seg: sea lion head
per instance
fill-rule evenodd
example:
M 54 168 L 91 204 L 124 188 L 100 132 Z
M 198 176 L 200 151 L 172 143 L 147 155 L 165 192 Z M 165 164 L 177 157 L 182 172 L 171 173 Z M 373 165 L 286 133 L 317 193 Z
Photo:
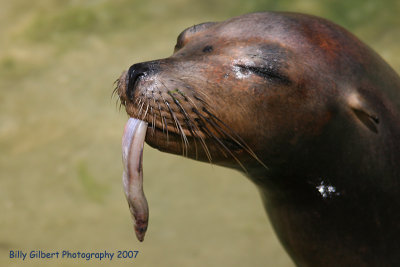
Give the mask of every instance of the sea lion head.
M 145 140 L 149 145 L 165 152 L 184 155 L 195 159 L 244 170 L 265 169 L 299 160 L 304 161 L 312 154 L 319 153 L 309 147 L 324 149 L 324 146 L 309 146 L 314 142 L 326 143 L 318 139 L 326 132 L 334 118 L 339 116 L 342 100 L 353 92 L 355 80 L 352 76 L 363 69 L 363 52 L 367 49 L 358 40 L 345 30 L 327 21 L 310 16 L 285 13 L 253 13 L 221 22 L 203 23 L 186 29 L 179 35 L 173 54 L 167 58 L 135 64 L 122 74 L 118 81 L 117 92 L 129 116 L 144 120 L 150 123 Z M 351 94 L 353 98 L 358 99 L 356 94 Z

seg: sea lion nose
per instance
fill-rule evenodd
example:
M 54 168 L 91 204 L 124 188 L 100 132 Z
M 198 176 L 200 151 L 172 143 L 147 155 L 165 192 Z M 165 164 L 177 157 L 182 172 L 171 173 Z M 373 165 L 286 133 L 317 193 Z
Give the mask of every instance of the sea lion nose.
M 127 97 L 131 100 L 133 100 L 134 95 L 138 80 L 139 81 L 144 77 L 148 76 L 157 72 L 159 68 L 159 64 L 155 61 L 150 61 L 148 62 L 138 63 L 131 66 L 127 72 L 125 82 L 126 80 L 126 93 Z

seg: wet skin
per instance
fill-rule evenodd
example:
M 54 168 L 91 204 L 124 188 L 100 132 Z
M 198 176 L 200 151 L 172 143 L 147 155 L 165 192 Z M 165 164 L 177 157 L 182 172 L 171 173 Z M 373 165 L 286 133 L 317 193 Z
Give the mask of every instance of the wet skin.
M 187 29 L 179 35 L 172 57 L 132 65 L 119 79 L 117 92 L 129 115 L 149 122 L 146 143 L 162 151 L 187 156 L 191 158 L 237 169 L 250 178 L 259 188 L 267 213 L 282 244 L 298 266 L 395 266 L 400 264 L 400 146 L 400 78 L 377 54 L 344 29 L 323 19 L 294 13 L 253 13 L 218 23 L 204 23 Z

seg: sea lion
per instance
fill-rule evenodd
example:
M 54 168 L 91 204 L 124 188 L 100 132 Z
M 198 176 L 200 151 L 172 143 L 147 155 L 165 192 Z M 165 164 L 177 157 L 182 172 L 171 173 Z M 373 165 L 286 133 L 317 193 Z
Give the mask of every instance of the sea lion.
M 282 244 L 297 266 L 400 266 L 400 78 L 382 58 L 345 29 L 324 19 L 302 14 L 269 12 L 248 14 L 217 23 L 213 22 L 196 25 L 185 30 L 179 35 L 173 55 L 167 58 L 132 65 L 118 80 L 116 91 L 129 116 L 149 123 L 144 140 L 151 146 L 163 151 L 236 169 L 243 172 L 259 188 L 267 213 Z

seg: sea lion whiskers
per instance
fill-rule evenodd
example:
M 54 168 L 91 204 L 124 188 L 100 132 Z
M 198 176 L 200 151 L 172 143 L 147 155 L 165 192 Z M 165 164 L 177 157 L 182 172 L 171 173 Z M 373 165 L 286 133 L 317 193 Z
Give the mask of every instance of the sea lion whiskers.
M 152 127 L 152 135 L 154 135 L 155 131 L 154 127 L 155 128 L 156 113 L 153 111 L 153 107 L 150 107 L 150 111 L 152 118 L 151 122 L 153 123 L 151 123 Z
M 201 132 L 190 116 L 186 111 L 177 98 L 173 95 L 175 92 L 171 91 L 167 92 L 173 97 L 175 103 L 181 111 L 185 118 L 185 122 L 188 127 L 188 129 L 191 133 L 192 134 L 195 145 L 196 160 L 197 159 L 198 159 L 197 147 L 196 138 L 199 139 L 200 142 L 207 156 L 210 163 L 212 162 L 211 159 L 211 155 L 203 137 L 196 132 Z M 176 89 L 176 92 L 177 93 L 183 97 L 186 101 L 188 101 L 188 97 L 184 96 L 186 95 L 178 89 Z
M 161 98 L 162 98 L 164 103 L 167 107 L 170 113 L 175 124 L 176 130 L 177 128 L 177 132 L 180 136 L 182 141 L 182 152 L 183 156 L 187 156 L 188 146 L 189 144 L 186 136 L 182 128 L 180 123 L 171 107 L 170 106 L 168 101 L 160 94 Z M 168 88 L 162 82 L 163 86 L 167 89 L 168 92 Z
M 174 96 L 175 91 L 168 91 L 168 93 L 173 100 L 174 102 L 181 111 L 183 116 L 185 117 L 184 121 L 188 128 L 187 128 L 191 133 L 194 139 L 195 146 L 196 160 L 198 157 L 197 150 L 196 137 L 198 137 L 198 136 L 197 132 L 193 131 L 192 125 L 197 126 L 191 122 L 193 121 L 190 118 L 189 114 L 185 111 L 184 107 L 180 104 L 179 100 Z M 184 94 L 178 89 L 176 89 L 176 93 L 177 92 L 184 97 Z
M 170 106 L 168 101 L 164 100 L 167 107 L 175 123 L 176 128 L 177 128 L 182 140 L 182 152 L 183 156 L 187 156 L 188 145 L 188 141 L 186 136 L 182 129 L 181 125 L 174 112 Z
M 188 129 L 193 137 L 194 144 L 195 148 L 195 158 L 197 161 L 198 157 L 198 150 L 197 145 L 196 138 L 198 138 L 197 133 L 193 130 L 191 122 L 190 123 L 189 119 L 185 118 L 185 120 L 184 121 L 188 128 Z M 187 116 L 185 115 L 184 115 L 185 117 Z
M 178 93 L 187 101 L 191 104 L 193 105 L 192 110 L 193 112 L 193 108 L 198 110 L 198 108 L 196 104 L 190 97 L 186 95 L 178 89 Z M 201 135 L 198 135 L 198 136 L 200 139 L 202 145 L 205 150 L 206 153 L 209 158 L 210 164 L 211 162 L 211 155 L 206 143 Z M 197 131 L 201 132 L 201 130 L 197 127 L 196 123 L 192 122 L 194 121 L 190 119 L 190 115 L 185 111 L 185 112 L 187 116 L 195 127 L 196 129 L 196 133 Z M 182 108 L 184 111 L 183 107 Z
M 197 132 L 202 132 L 196 124 L 191 118 L 189 114 L 187 114 L 187 116 L 192 124 L 195 128 L 196 136 L 199 140 L 203 148 L 204 152 L 205 152 L 210 163 L 212 163 L 212 159 L 211 154 L 207 145 L 204 139 L 201 134 L 197 134 Z M 189 96 L 185 96 L 192 105 L 193 105 L 192 110 L 193 112 L 193 108 L 197 110 L 197 106 L 196 105 Z
M 209 129 L 207 127 L 204 123 L 203 125 L 204 129 L 206 130 L 208 135 L 219 145 L 218 148 L 220 146 L 229 153 L 232 157 L 239 165 L 244 171 L 247 174 L 247 170 L 241 162 L 234 154 L 223 142 L 220 138 L 219 138 Z M 210 125 L 219 133 L 221 134 L 219 125 L 215 124 L 216 123 L 213 124 L 210 119 L 201 114 L 198 110 L 194 108 L 193 110 L 202 120 Z M 224 155 L 227 159 L 228 156 L 225 152 L 220 150 Z
M 139 99 L 139 103 L 138 108 L 140 104 L 140 108 L 139 108 L 137 113 L 135 117 L 138 118 L 139 118 L 142 112 L 143 107 L 145 103 L 143 99 Z
M 138 97 L 133 104 L 134 105 L 139 105 L 136 103 L 140 103 L 138 102 L 142 101 L 142 99 Z
M 203 111 L 207 113 L 213 120 L 214 124 L 219 127 L 219 128 L 224 134 L 228 136 L 230 140 L 234 141 L 238 146 L 242 148 L 247 152 L 263 166 L 267 169 L 269 168 L 257 157 L 257 156 L 254 152 L 240 136 L 233 130 L 221 120 L 211 112 L 204 107 L 203 106 Z M 222 124 L 229 132 L 226 131 L 215 122 L 215 120 Z
M 153 96 L 155 103 L 157 103 L 158 109 L 160 114 L 160 118 L 162 127 L 162 131 L 164 134 L 165 128 L 164 122 L 165 118 L 162 114 L 161 109 L 161 107 L 159 101 L 155 99 L 157 98 L 154 97 L 154 93 Z M 167 141 L 168 139 L 168 129 L 167 131 Z
M 122 100 L 121 97 L 119 89 L 121 84 L 120 77 L 113 82 L 114 87 L 115 86 L 111 94 L 111 101 L 114 97 L 116 98 L 115 103 L 115 108 L 117 108 L 120 113 L 121 109 L 122 105 L 126 106 L 125 105 L 125 101 Z
M 152 124 L 152 135 L 156 134 L 155 133 L 155 126 L 157 119 L 157 112 L 153 111 L 153 107 L 152 109 L 152 113 L 153 117 Z M 154 105 L 154 109 L 158 108 L 157 107 L 157 103 L 156 100 L 154 96 L 154 92 L 152 91 L 151 90 L 151 95 Z M 161 114 L 160 115 L 161 117 Z M 162 122 L 161 123 L 162 125 Z
M 202 110 L 210 116 L 211 120 L 208 119 L 199 112 L 199 109 L 193 100 L 189 96 L 185 95 L 179 90 L 177 92 L 181 94 L 182 96 L 186 97 L 189 102 L 194 106 L 194 110 L 192 109 L 193 113 L 194 112 L 213 127 L 217 131 L 222 135 L 228 137 L 225 139 L 231 140 L 235 144 L 242 148 L 261 164 L 263 166 L 267 169 L 268 168 L 257 156 L 253 151 L 241 137 L 232 129 L 216 116 L 205 107 L 211 108 L 205 100 L 194 93 L 193 96 L 194 98 L 199 101 L 203 104 Z M 233 153 L 227 146 L 227 145 L 223 143 L 221 139 L 216 142 L 221 145 L 220 142 L 222 142 L 223 147 L 228 150 L 228 151 L 237 162 L 238 160 L 237 158 Z M 206 93 L 196 89 L 196 93 L 200 93 L 206 100 L 208 97 Z M 186 86 L 186 88 L 190 88 L 192 90 L 191 86 Z M 216 136 L 211 135 L 210 137 L 215 138 Z M 239 165 L 245 170 L 241 163 Z M 226 128 L 225 130 L 220 124 Z
M 199 108 L 189 95 L 183 93 L 180 89 L 176 89 L 173 91 L 168 91 L 168 94 L 170 94 L 174 101 L 181 110 L 186 119 L 189 115 L 180 104 L 177 98 L 171 95 L 176 93 L 180 95 L 192 105 L 193 107 L 192 111 L 196 113 L 205 123 L 210 125 L 214 129 L 222 136 L 227 138 L 220 139 L 209 130 L 211 129 L 205 128 L 208 130 L 207 134 L 210 138 L 215 140 L 217 144 L 223 147 L 222 153 L 227 157 L 225 151 L 238 161 L 238 158 L 234 154 L 234 153 L 223 140 L 224 139 L 230 140 L 234 144 L 243 149 L 251 156 L 255 159 L 262 165 L 267 168 L 265 164 L 260 160 L 249 146 L 240 138 L 236 132 L 235 132 L 218 118 L 211 112 L 207 108 L 211 109 L 206 100 L 204 100 L 209 98 L 206 93 L 201 90 L 195 90 L 187 84 L 185 87 L 193 92 L 193 97 L 197 100 L 203 105 L 202 110 L 210 116 L 208 119 L 199 112 Z M 242 163 L 240 161 L 240 166 L 245 170 Z M 185 83 L 185 80 L 178 79 L 182 82 Z M 205 147 L 207 147 L 205 143 L 204 141 Z
M 168 91 L 168 93 L 173 100 L 174 102 L 181 111 L 185 118 L 184 121 L 187 126 L 189 131 L 190 131 L 193 136 L 193 137 L 195 137 L 195 134 L 192 130 L 192 128 L 190 124 L 190 118 L 187 113 L 183 107 L 180 103 L 178 99 L 174 96 L 174 91 Z M 194 138 L 195 145 L 196 155 L 196 159 L 197 157 L 197 145 L 195 139 L 196 138 Z M 178 89 L 175 90 L 178 91 Z
M 166 117 L 163 117 L 163 129 L 165 126 L 166 132 L 167 145 L 169 142 L 169 137 L 168 126 L 167 122 Z
M 197 118 L 199 117 L 195 118 L 195 121 L 198 123 L 202 133 L 203 133 L 215 143 L 219 144 L 213 137 L 211 132 L 208 128 L 205 121 L 201 118 Z M 221 153 L 222 153 L 225 158 L 229 157 L 228 156 L 224 150 L 218 145 L 219 146 L 216 146 Z
M 114 88 L 111 94 L 111 98 L 114 98 L 117 94 L 119 98 L 119 92 L 118 90 L 120 86 L 120 78 L 119 78 L 117 79 L 113 82 L 113 84 Z
M 143 115 L 141 120 L 145 120 L 146 116 L 148 112 L 149 106 L 149 104 L 147 100 L 145 100 L 146 104 L 146 109 L 144 115 Z
M 195 122 L 193 120 L 188 112 L 184 108 L 179 101 L 179 100 L 175 94 L 177 93 L 190 103 L 195 106 L 196 106 L 194 102 L 190 99 L 190 97 L 186 95 L 179 89 L 170 90 L 163 84 L 167 91 L 167 93 L 173 100 L 175 105 L 180 109 L 181 113 L 185 118 L 184 122 L 187 126 L 187 130 L 191 133 L 195 144 L 195 148 L 196 158 L 198 158 L 197 146 L 196 139 L 198 139 L 204 151 L 209 162 L 212 164 L 212 158 L 211 153 L 203 137 L 200 133 L 207 134 L 211 139 L 212 136 L 199 129 Z M 179 124 L 179 121 L 168 102 L 167 106 L 170 110 L 171 115 L 175 118 Z M 186 138 L 185 132 L 184 134 L 183 128 L 179 129 L 179 133 L 183 134 Z M 185 155 L 187 157 L 188 149 L 186 146 L 186 151 Z M 189 142 L 187 144 L 189 147 Z M 180 125 L 181 128 L 181 124 Z
M 175 103 L 181 110 L 184 116 L 195 129 L 192 129 L 191 125 L 189 130 L 192 134 L 196 145 L 196 141 L 195 139 L 198 138 L 207 157 L 210 163 L 212 164 L 212 159 L 211 154 L 204 139 L 201 134 L 197 134 L 202 132 L 187 112 L 176 97 L 174 97 L 175 99 Z M 177 93 L 184 98 L 184 100 L 190 103 L 194 108 L 198 109 L 196 104 L 195 103 L 188 95 L 184 94 L 181 90 L 177 89 L 176 90 L 176 94 Z M 196 149 L 196 159 L 198 158 L 197 151 L 197 146 Z M 170 91 L 168 92 L 175 93 L 175 92 L 174 92 Z
M 203 90 L 199 88 L 195 90 L 189 85 L 185 84 L 185 88 L 186 88 L 192 92 L 195 99 L 199 101 L 204 105 L 208 106 L 209 98 L 206 93 L 202 91 Z M 181 81 L 179 82 L 186 83 L 184 80 L 180 79 L 177 80 Z M 195 105 L 193 101 L 191 102 Z M 202 97 L 198 96 L 201 95 L 202 95 Z

